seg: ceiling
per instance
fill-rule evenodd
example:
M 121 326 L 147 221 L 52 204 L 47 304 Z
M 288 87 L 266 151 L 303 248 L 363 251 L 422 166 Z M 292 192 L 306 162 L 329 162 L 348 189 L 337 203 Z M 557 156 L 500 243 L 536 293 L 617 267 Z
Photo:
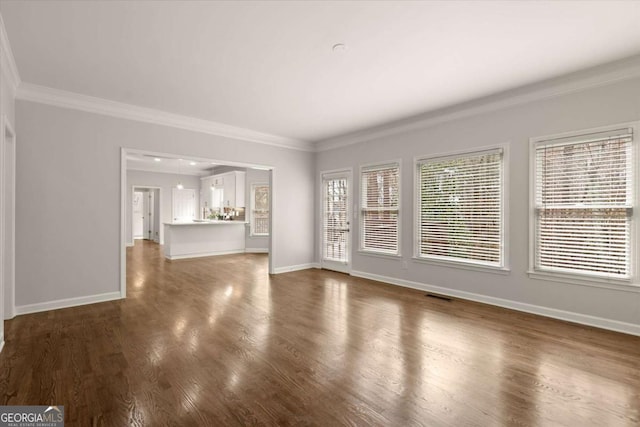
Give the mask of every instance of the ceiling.
M 23 1 L 1 0 L 0 9 L 20 75 L 24 82 L 122 102 L 300 140 L 318 141 L 437 109 L 640 53 L 640 1 L 426 1 L 422 2 L 378 1 L 260 1 L 256 2 L 126 1 Z M 333 53 L 332 45 L 345 42 L 347 50 Z
M 127 169 L 154 172 L 169 173 L 173 174 L 202 176 L 209 175 L 213 173 L 212 169 L 219 163 L 197 159 L 179 158 L 172 156 L 146 154 L 141 153 L 128 152 L 126 156 L 127 164 Z

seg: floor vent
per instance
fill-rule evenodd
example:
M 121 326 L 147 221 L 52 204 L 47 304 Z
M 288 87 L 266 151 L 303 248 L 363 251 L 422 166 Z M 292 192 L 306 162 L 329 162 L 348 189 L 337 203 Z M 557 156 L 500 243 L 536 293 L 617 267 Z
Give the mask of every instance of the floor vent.
M 450 302 L 452 301 L 452 299 L 448 297 L 440 295 L 428 293 L 425 296 L 432 298 L 438 299 Z

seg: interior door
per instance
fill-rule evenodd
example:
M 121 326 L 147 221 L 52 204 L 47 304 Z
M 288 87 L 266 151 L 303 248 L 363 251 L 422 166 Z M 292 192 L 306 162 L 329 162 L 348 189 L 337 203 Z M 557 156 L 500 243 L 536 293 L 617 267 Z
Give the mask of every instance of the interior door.
M 144 205 L 144 210 L 143 227 L 144 238 L 149 240 L 153 240 L 154 232 L 154 191 L 150 190 L 150 191 L 145 192 Z
M 346 273 L 350 273 L 350 171 L 322 174 L 322 268 Z
M 133 236 L 134 239 L 139 239 L 143 238 L 144 223 L 143 219 L 144 213 L 144 193 L 136 190 L 133 194 L 132 209 L 133 214 L 132 218 Z

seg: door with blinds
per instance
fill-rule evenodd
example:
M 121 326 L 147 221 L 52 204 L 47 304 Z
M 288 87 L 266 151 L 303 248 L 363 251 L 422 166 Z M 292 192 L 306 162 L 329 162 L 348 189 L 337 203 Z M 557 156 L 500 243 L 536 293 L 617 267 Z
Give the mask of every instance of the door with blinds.
M 351 175 L 350 171 L 322 174 L 322 268 L 348 273 L 350 269 L 350 189 Z

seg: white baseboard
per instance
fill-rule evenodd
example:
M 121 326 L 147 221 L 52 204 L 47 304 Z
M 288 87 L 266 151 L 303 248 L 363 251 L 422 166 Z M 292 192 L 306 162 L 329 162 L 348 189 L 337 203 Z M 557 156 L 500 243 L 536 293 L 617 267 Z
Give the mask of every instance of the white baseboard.
M 320 269 L 322 268 L 320 263 L 312 263 L 311 266 L 311 268 Z
M 165 255 L 165 259 L 166 258 L 170 260 L 175 260 L 191 258 L 207 257 L 211 256 L 224 255 L 232 254 L 245 253 L 245 249 L 240 249 L 238 250 L 223 251 L 203 252 L 180 255 L 175 255 L 171 256 Z
M 128 247 L 134 247 L 134 243 L 129 243 L 129 242 L 125 245 Z
M 274 274 L 277 274 L 290 272 L 308 269 L 314 268 L 315 264 L 316 263 L 306 263 L 308 264 L 291 265 L 293 266 L 278 267 L 274 269 Z
M 245 253 L 269 253 L 269 249 L 267 248 L 246 248 L 245 251 Z
M 15 311 L 16 315 L 27 314 L 78 306 L 103 302 L 121 299 L 121 295 L 119 291 L 95 295 L 71 298 L 51 301 L 20 306 L 15 306 Z
M 552 318 L 633 335 L 640 336 L 640 325 L 572 312 L 535 305 L 478 294 L 400 279 L 378 275 L 360 271 L 352 271 L 351 275 L 400 286 L 425 291 L 506 308 Z

